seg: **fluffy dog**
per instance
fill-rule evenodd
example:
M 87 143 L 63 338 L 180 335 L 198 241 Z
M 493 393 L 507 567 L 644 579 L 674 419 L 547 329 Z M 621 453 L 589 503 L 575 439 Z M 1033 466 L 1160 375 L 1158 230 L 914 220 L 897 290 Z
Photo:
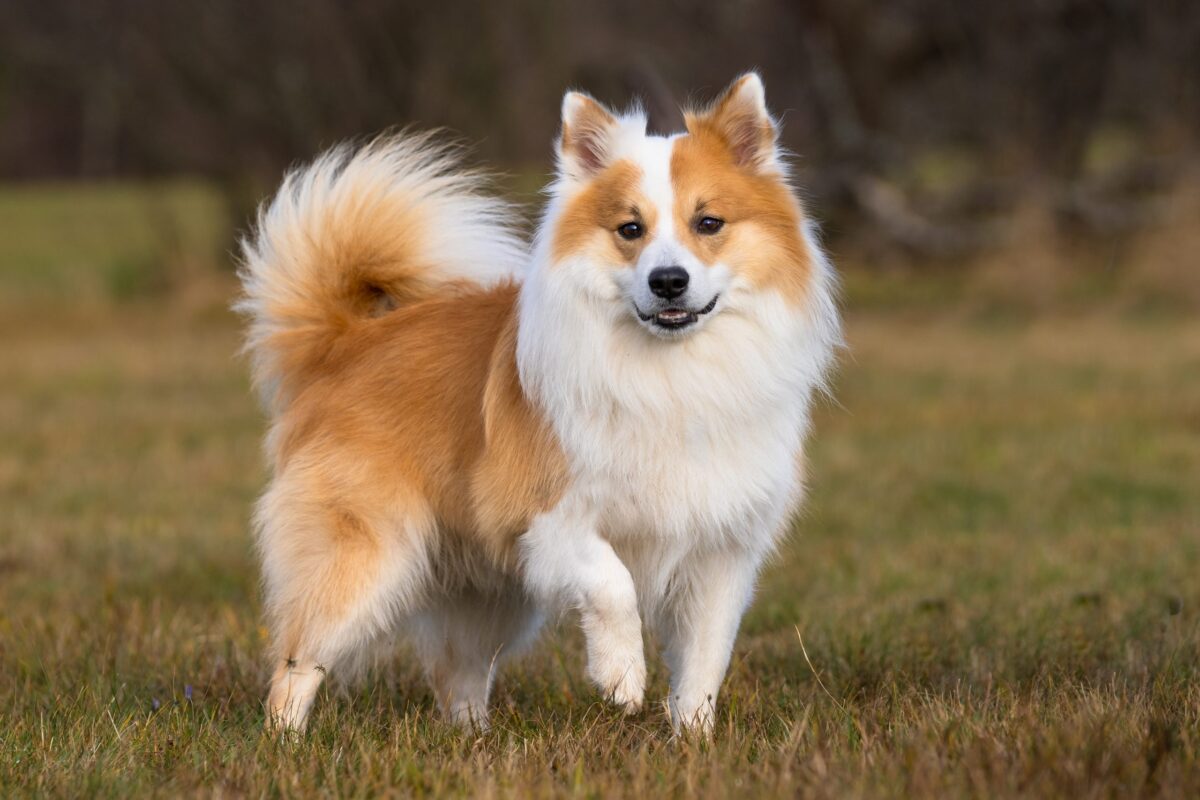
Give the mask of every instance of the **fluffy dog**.
M 273 418 L 266 443 L 274 477 L 257 508 L 256 523 L 275 667 L 267 706 L 271 724 L 302 729 L 324 674 L 351 665 L 375 639 L 399 629 L 410 633 L 444 713 L 453 721 L 483 724 L 496 665 L 533 639 L 545 614 L 577 609 L 586 641 L 588 675 L 604 695 L 630 712 L 641 707 L 645 686 L 642 620 L 658 634 L 671 674 L 669 709 L 675 727 L 711 730 L 716 699 L 759 569 L 784 532 L 801 498 L 810 410 L 840 338 L 831 271 L 786 174 L 760 79 L 753 72 L 740 78 L 709 108 L 686 115 L 686 132 L 667 137 L 648 135 L 643 114 L 615 114 L 585 94 L 564 96 L 556 178 L 532 246 L 522 241 L 509 210 L 429 135 L 383 137 L 361 148 L 339 147 L 287 177 L 245 244 L 242 277 L 254 376 Z

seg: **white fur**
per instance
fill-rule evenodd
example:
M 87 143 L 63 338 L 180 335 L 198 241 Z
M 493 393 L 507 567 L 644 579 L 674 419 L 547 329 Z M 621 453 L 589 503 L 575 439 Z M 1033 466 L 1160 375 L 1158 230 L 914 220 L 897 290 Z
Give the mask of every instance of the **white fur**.
M 597 586 L 604 587 L 603 605 L 627 604 L 627 570 L 642 612 L 666 640 L 673 674 L 671 708 L 676 725 L 710 726 L 716 695 L 759 566 L 774 547 L 801 493 L 799 463 L 814 393 L 821 388 L 840 335 L 829 267 L 811 230 L 802 231 L 815 257 L 807 308 L 792 309 L 782 297 L 747 285 L 721 264 L 703 265 L 675 240 L 669 167 L 672 139 L 644 136 L 631 141 L 626 120 L 614 154 L 637 161 L 644 173 L 642 191 L 656 206 L 660 226 L 634 271 L 607 269 L 578 258 L 552 264 L 549 243 L 559 215 L 576 187 L 568 177 L 557 184 L 535 245 L 534 262 L 521 291 L 518 361 L 523 384 L 550 418 L 568 459 L 573 484 L 559 506 L 538 520 L 523 543 L 528 586 L 540 597 L 580 607 L 591 654 L 642 675 L 641 638 L 629 634 L 636 611 L 604 628 L 610 616 L 589 608 Z M 650 268 L 665 263 L 685 264 L 698 307 L 720 290 L 719 307 L 681 337 L 659 338 L 646 330 L 631 309 Z

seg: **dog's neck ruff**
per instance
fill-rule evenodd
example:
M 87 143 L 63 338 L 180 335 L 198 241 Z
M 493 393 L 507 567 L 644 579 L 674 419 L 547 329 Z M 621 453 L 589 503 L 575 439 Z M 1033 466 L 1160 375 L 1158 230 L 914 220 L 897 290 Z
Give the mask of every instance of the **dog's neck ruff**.
M 534 263 L 521 288 L 517 362 L 525 392 L 546 415 L 566 454 L 571 472 L 573 497 L 594 509 L 608 536 L 658 536 L 708 539 L 713 546 L 735 544 L 768 550 L 800 493 L 798 462 L 815 389 L 821 389 L 840 335 L 833 295 L 831 270 L 810 231 L 804 232 L 813 256 L 813 276 L 805 304 L 797 309 L 776 292 L 735 285 L 723 300 L 723 308 L 702 331 L 679 341 L 664 341 L 644 331 L 621 298 L 593 292 L 567 277 L 574 265 L 550 263 L 544 235 L 539 237 Z M 553 203 L 542 231 L 555 223 Z

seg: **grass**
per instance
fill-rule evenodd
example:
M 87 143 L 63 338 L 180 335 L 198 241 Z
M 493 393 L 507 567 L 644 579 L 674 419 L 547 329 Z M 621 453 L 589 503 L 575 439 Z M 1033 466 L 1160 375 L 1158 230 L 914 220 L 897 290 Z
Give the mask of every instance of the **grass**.
M 309 736 L 289 744 L 263 736 L 264 639 L 246 519 L 265 478 L 258 447 L 263 425 L 238 359 L 238 323 L 221 308 L 231 284 L 181 313 L 175 289 L 124 296 L 98 283 L 43 283 L 27 270 L 38 259 L 56 277 L 102 271 L 152 237 L 132 213 L 116 217 L 97 249 L 25 233 L 24 255 L 0 235 L 0 295 L 22 314 L 0 337 L 0 795 L 682 796 L 923 797 L 944 796 L 1198 796 L 1200 778 L 1200 322 L 1186 316 L 1034 315 L 998 322 L 908 300 L 896 314 L 850 295 L 849 341 L 836 395 L 817 418 L 810 500 L 786 548 L 766 573 L 738 643 L 713 743 L 674 741 L 658 707 L 626 720 L 599 702 L 584 682 L 580 639 L 569 621 L 553 629 L 530 657 L 504 674 L 496 693 L 494 729 L 482 735 L 442 726 L 419 671 L 402 647 L 387 652 L 363 684 L 322 692 Z M 64 284 L 90 299 L 91 312 L 46 304 Z M 667 677 L 655 664 L 650 696 L 662 697 Z M 47 207 L 71 205 L 49 191 Z
M 164 293 L 196 279 L 198 271 L 209 270 L 232 240 L 222 234 L 230 225 L 219 193 L 207 184 L 183 180 L 163 183 L 65 184 L 42 184 L 0 188 L 0 313 L 19 314 L 30 306 L 61 308 L 65 298 L 74 312 Z

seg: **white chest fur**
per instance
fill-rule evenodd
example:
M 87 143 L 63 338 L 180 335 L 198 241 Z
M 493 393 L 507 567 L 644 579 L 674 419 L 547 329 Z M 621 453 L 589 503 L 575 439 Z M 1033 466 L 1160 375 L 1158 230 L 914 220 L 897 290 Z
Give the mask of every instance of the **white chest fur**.
M 650 336 L 612 304 L 592 301 L 535 277 L 523 294 L 519 357 L 523 382 L 549 417 L 568 458 L 572 473 L 572 495 L 594 513 L 601 533 L 615 544 L 632 539 L 684 540 L 697 547 L 739 545 L 758 551 L 770 546 L 781 518 L 798 492 L 798 460 L 809 421 L 812 396 L 822 380 L 836 333 L 820 314 L 790 308 L 774 293 L 737 296 L 705 329 L 682 341 L 665 341 Z

